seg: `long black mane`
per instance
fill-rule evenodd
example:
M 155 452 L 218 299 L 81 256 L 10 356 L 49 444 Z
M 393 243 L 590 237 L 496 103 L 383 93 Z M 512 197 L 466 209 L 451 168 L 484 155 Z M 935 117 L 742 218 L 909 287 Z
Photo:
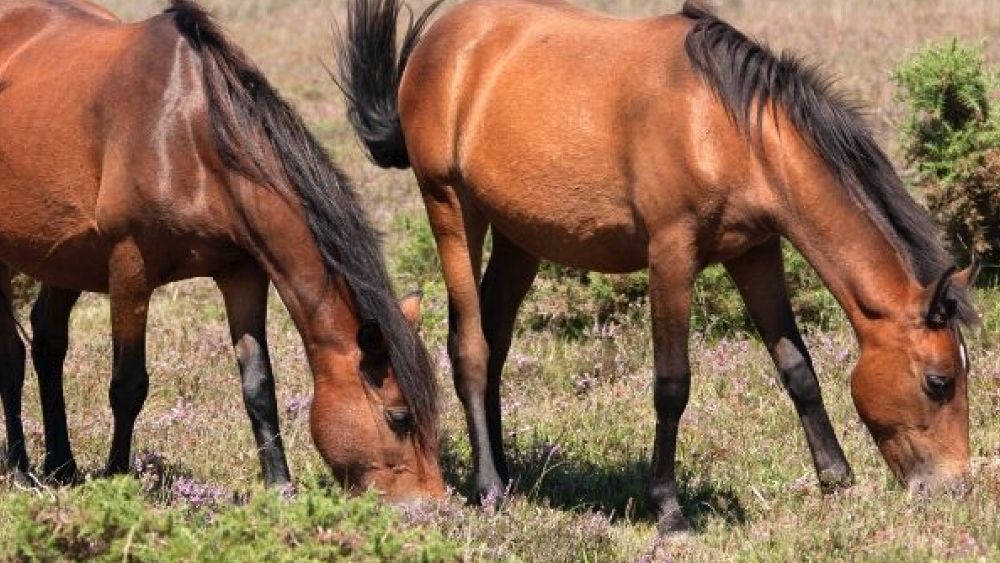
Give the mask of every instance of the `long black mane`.
M 681 13 L 694 22 L 685 40 L 686 52 L 694 67 L 712 86 L 736 124 L 746 133 L 760 124 L 766 107 L 780 107 L 803 137 L 838 177 L 853 198 L 869 215 L 906 260 L 920 283 L 925 287 L 935 284 L 955 263 L 938 238 L 937 229 L 925 210 L 909 195 L 903 182 L 888 158 L 875 141 L 858 108 L 833 89 L 830 81 L 789 53 L 776 55 L 766 46 L 747 37 L 697 2 L 686 1 Z M 966 291 L 957 287 L 952 290 L 958 304 L 959 320 L 973 322 L 975 315 Z
M 249 179 L 279 191 L 293 190 L 304 210 L 312 233 L 330 276 L 342 275 L 351 289 L 360 320 L 377 322 L 385 338 L 391 363 L 403 394 L 417 423 L 419 439 L 427 441 L 436 439 L 437 391 L 431 363 L 422 342 L 403 315 L 396 298 L 382 255 L 379 235 L 371 225 L 349 180 L 332 162 L 322 146 L 308 130 L 302 120 L 240 48 L 230 42 L 208 13 L 192 0 L 173 0 L 166 13 L 174 18 L 176 27 L 202 58 L 205 86 L 216 147 L 226 166 Z

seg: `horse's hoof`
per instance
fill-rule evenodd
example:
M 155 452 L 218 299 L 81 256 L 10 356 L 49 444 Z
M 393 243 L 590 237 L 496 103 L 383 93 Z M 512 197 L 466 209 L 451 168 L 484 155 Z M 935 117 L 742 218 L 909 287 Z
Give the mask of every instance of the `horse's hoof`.
M 821 491 L 825 494 L 831 494 L 850 487 L 854 485 L 854 476 L 850 468 L 846 466 L 837 466 L 830 468 L 819 471 L 818 478 Z
M 67 462 L 62 463 L 57 465 L 46 463 L 43 468 L 43 473 L 46 482 L 60 486 L 71 486 L 79 484 L 83 481 L 83 476 L 79 471 L 75 461 L 71 459 Z
M 688 521 L 679 510 L 673 510 L 658 519 L 657 526 L 657 530 L 660 537 L 669 537 L 671 538 L 688 536 L 692 531 L 692 527 Z
M 477 487 L 476 498 L 476 503 L 481 507 L 485 509 L 490 510 L 497 508 L 503 501 L 507 492 L 504 486 L 499 482 L 491 484 Z
M 17 469 L 13 469 L 8 472 L 8 478 L 11 484 L 19 488 L 34 488 L 37 486 L 37 482 L 29 473 Z

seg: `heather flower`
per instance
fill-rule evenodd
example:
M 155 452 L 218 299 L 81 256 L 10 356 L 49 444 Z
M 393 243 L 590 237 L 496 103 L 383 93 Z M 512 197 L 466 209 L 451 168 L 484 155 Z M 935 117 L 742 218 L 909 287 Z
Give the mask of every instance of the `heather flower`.
M 179 398 L 173 407 L 167 413 L 156 420 L 156 425 L 160 427 L 189 422 L 194 417 L 194 411 L 190 402 L 183 398 Z
M 287 416 L 291 417 L 295 417 L 304 411 L 310 408 L 312 403 L 312 396 L 307 394 L 296 394 L 287 400 L 285 408 Z
M 166 467 L 166 458 L 160 454 L 148 451 L 144 451 L 133 458 L 132 467 L 142 484 L 143 491 L 150 493 L 157 490 L 162 486 Z
M 189 477 L 178 477 L 172 482 L 171 490 L 175 503 L 181 501 L 194 508 L 200 508 L 214 506 L 218 504 L 231 495 L 228 491 L 221 487 L 210 484 L 200 483 Z

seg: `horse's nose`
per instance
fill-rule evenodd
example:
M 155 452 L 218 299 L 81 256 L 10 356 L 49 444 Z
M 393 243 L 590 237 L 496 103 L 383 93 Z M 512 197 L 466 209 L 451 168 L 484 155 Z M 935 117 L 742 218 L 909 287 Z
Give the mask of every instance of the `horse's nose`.
M 908 480 L 908 489 L 912 495 L 920 496 L 932 494 L 943 494 L 958 497 L 962 496 L 967 492 L 966 471 L 942 469 L 937 471 L 923 471 Z

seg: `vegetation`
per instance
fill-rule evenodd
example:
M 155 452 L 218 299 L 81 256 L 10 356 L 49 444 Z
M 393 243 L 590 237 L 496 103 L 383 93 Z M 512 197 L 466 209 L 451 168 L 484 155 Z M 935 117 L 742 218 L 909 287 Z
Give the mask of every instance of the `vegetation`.
M 995 560 L 1000 554 L 1000 358 L 1000 289 L 979 290 L 985 325 L 968 335 L 974 374 L 970 391 L 974 471 L 966 491 L 957 497 L 909 497 L 892 479 L 850 402 L 849 378 L 857 347 L 845 322 L 802 258 L 787 248 L 786 257 L 795 304 L 824 389 L 828 410 L 857 475 L 856 486 L 829 497 L 820 493 L 793 406 L 777 383 L 769 357 L 745 319 L 739 299 L 722 269 L 707 270 L 698 285 L 691 354 L 695 380 L 679 443 L 681 500 L 697 531 L 687 538 L 658 544 L 643 495 L 654 425 L 650 385 L 652 365 L 644 275 L 606 276 L 545 265 L 525 306 L 504 378 L 504 433 L 515 481 L 512 497 L 485 510 L 467 506 L 470 455 L 463 414 L 450 384 L 445 353 L 446 299 L 413 174 L 375 170 L 366 164 L 345 122 L 340 97 L 317 61 L 329 59 L 329 20 L 343 15 L 344 3 L 315 0 L 205 0 L 284 91 L 357 183 L 377 224 L 386 232 L 387 253 L 403 289 L 424 288 L 424 335 L 440 364 L 444 469 L 455 494 L 438 505 L 387 507 L 371 496 L 351 500 L 323 482 L 328 473 L 309 438 L 308 419 L 311 380 L 298 337 L 277 298 L 271 299 L 268 336 L 276 371 L 282 428 L 297 491 L 284 493 L 261 491 L 257 453 L 242 402 L 220 295 L 204 280 L 176 284 L 156 292 L 151 309 L 149 341 L 150 395 L 137 426 L 135 474 L 109 481 L 96 476 L 107 453 L 112 418 L 106 397 L 111 355 L 107 300 L 87 294 L 73 316 L 66 386 L 70 430 L 78 462 L 92 477 L 80 488 L 24 490 L 0 475 L 0 560 L 215 560 L 264 559 L 611 561 L 716 560 Z M 887 147 L 896 135 L 890 121 L 903 113 L 888 79 L 891 63 L 930 37 L 957 35 L 969 40 L 1000 35 L 1000 3 L 947 0 L 943 2 L 804 0 L 788 11 L 788 2 L 723 3 L 723 15 L 775 45 L 821 56 L 873 110 L 873 123 Z M 676 0 L 576 0 L 620 15 L 646 15 L 676 10 Z M 40 462 L 43 437 L 35 374 L 29 372 L 24 414 L 30 453 Z M 161 9 L 163 0 L 101 0 L 130 20 Z M 1000 43 L 985 47 L 986 67 L 1000 55 Z
M 893 76 L 901 88 L 906 115 L 902 130 L 904 148 L 917 172 L 916 184 L 925 195 L 929 207 L 958 252 L 965 254 L 971 249 L 995 264 L 1000 257 L 1000 109 L 993 95 L 998 85 L 997 75 L 986 70 L 983 49 L 954 41 L 927 46 L 899 65 Z
M 415 527 L 401 527 L 399 515 L 383 507 L 373 495 L 350 500 L 340 492 L 308 484 L 287 499 L 276 491 L 258 491 L 248 499 L 228 499 L 229 508 L 219 510 L 224 492 L 188 480 L 174 481 L 170 495 L 176 499 L 166 505 L 150 507 L 147 501 L 149 474 L 142 481 L 132 478 L 94 480 L 76 488 L 13 496 L 4 509 L 13 525 L 10 541 L 0 547 L 0 559 L 13 560 L 179 561 L 184 560 L 240 561 L 259 560 L 329 561 L 346 559 L 362 561 L 453 559 L 459 553 L 456 545 L 446 542 L 437 532 L 424 532 Z

